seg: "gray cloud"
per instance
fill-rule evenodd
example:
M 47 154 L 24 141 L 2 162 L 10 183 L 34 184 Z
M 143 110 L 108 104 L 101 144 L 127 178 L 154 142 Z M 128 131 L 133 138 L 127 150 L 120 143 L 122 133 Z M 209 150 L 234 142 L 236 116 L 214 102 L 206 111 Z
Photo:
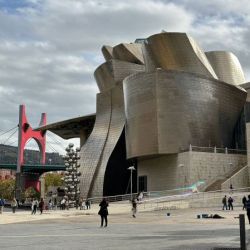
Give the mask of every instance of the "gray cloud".
M 39 121 L 41 112 L 47 112 L 49 122 L 56 121 L 95 112 L 95 96 L 98 90 L 93 77 L 94 70 L 103 61 L 100 49 L 103 44 L 114 45 L 121 42 L 131 42 L 140 37 L 146 37 L 163 29 L 167 31 L 188 32 L 198 41 L 205 50 L 229 50 L 235 53 L 241 61 L 248 78 L 250 77 L 249 56 L 249 50 L 247 42 L 250 37 L 248 29 L 249 23 L 249 8 L 246 0 L 242 1 L 223 0 L 219 1 L 212 0 L 208 2 L 191 0 L 164 1 L 142 0 L 138 1 L 130 0 L 123 1 L 109 0 L 103 1 L 63 0 L 26 0 L 24 6 L 20 6 L 11 11 L 0 4 L 0 90 L 1 106 L 0 110 L 1 120 L 0 129 L 6 130 L 18 123 L 18 104 L 25 104 L 30 122 L 35 127 Z

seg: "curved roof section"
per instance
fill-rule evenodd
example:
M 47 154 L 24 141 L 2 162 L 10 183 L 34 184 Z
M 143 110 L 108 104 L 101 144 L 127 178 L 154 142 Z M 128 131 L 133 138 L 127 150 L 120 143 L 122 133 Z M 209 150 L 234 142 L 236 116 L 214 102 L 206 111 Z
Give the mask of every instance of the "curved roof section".
M 144 71 L 145 70 L 145 66 L 125 61 L 122 61 L 113 59 L 106 62 L 102 64 L 95 70 L 94 75 L 100 92 L 102 92 L 112 88 L 126 77 L 132 74 Z
M 123 43 L 116 45 L 113 49 L 113 55 L 114 59 L 116 59 L 132 63 L 139 64 L 144 64 L 144 61 L 142 53 L 142 48 L 141 50 L 142 45 L 137 43 L 132 43 L 128 44 L 124 43 Z
M 102 53 L 106 61 L 113 59 L 113 47 L 105 45 L 102 47 Z
M 171 33 L 165 32 L 163 33 L 156 34 L 147 38 L 148 48 L 151 50 L 150 53 L 155 63 L 156 67 L 161 68 L 167 70 L 176 70 L 185 71 L 189 72 L 202 74 L 206 76 L 218 79 L 218 78 L 206 57 L 205 53 L 203 51 L 195 41 L 194 39 L 189 36 L 185 33 Z
M 62 138 L 64 139 L 68 139 L 80 137 L 81 132 L 83 131 L 86 133 L 87 137 L 91 132 L 94 126 L 96 114 L 91 114 L 89 115 L 83 116 L 70 119 L 57 122 L 49 124 L 36 128 L 35 130 L 47 131 L 48 130 L 56 134 Z
M 244 75 L 241 65 L 238 59 L 233 53 L 225 51 L 211 51 L 205 53 L 216 74 L 220 80 L 224 81 L 231 84 L 236 85 L 242 84 L 246 82 Z

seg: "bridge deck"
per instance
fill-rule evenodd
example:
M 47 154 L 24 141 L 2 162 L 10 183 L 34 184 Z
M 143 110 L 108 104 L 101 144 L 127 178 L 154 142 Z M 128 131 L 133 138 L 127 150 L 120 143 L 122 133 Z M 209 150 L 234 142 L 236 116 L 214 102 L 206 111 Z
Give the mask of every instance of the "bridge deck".
M 53 171 L 65 171 L 65 166 L 63 165 L 49 165 L 33 164 L 35 165 L 24 164 L 22 167 L 22 171 L 25 172 L 41 173 Z M 0 169 L 12 170 L 16 170 L 17 169 L 17 165 L 15 164 L 0 164 Z

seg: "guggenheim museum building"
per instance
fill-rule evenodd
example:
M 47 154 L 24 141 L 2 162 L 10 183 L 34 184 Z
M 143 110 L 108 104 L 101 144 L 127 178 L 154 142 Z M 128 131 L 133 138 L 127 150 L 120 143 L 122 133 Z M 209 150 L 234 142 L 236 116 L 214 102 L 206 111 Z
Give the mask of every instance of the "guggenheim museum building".
M 94 75 L 100 92 L 96 96 L 96 113 L 47 125 L 43 129 L 49 130 L 66 139 L 79 137 L 81 142 L 80 161 L 81 180 L 80 187 L 82 197 L 99 197 L 129 193 L 130 172 L 127 167 L 133 166 L 137 169 L 133 172 L 133 192 L 144 191 L 156 191 L 183 188 L 202 183 L 198 188 L 202 191 L 227 189 L 231 183 L 235 188 L 249 186 L 249 179 L 247 157 L 248 140 L 250 113 L 248 91 L 250 84 L 246 83 L 243 71 L 239 61 L 233 53 L 226 51 L 211 51 L 205 52 L 192 37 L 185 33 L 175 33 L 163 32 L 144 39 L 138 39 L 132 43 L 121 43 L 113 47 L 109 46 L 103 46 L 101 51 L 106 61 L 95 70 Z

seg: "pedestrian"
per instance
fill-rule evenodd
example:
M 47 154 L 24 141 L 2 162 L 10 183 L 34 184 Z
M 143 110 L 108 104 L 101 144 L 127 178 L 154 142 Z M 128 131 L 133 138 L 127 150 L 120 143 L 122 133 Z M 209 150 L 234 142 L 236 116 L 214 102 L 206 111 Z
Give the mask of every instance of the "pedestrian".
M 4 199 L 0 198 L 0 214 L 4 213 L 3 212 L 4 206 L 5 204 Z
M 243 210 L 246 209 L 246 205 L 247 199 L 245 195 L 242 199 L 243 209 Z
M 87 210 L 90 209 L 91 204 L 88 198 L 85 202 L 85 205 Z
M 58 199 L 54 198 L 54 209 L 57 210 L 57 200 Z
M 32 199 L 31 210 L 32 210 L 31 214 L 36 214 L 38 202 L 37 199 Z
M 48 203 L 48 209 L 51 210 L 52 210 L 53 204 L 52 203 L 52 199 L 50 199 Z
M 230 185 L 230 192 L 232 195 L 233 191 L 233 187 L 231 183 Z
M 108 203 L 105 198 L 103 198 L 99 205 L 100 207 L 100 209 L 98 213 L 101 217 L 101 226 L 99 227 L 103 227 L 103 223 L 105 220 L 105 224 L 104 227 L 107 227 L 108 223 L 108 218 L 107 220 L 108 212 L 108 205 L 109 207 Z
M 248 199 L 246 203 L 246 204 L 247 215 L 248 219 L 250 225 L 250 195 L 248 195 Z
M 223 207 L 222 209 L 223 211 L 225 207 L 227 211 L 227 196 L 225 195 L 222 200 Z
M 230 196 L 228 199 L 228 208 L 230 211 L 230 207 L 232 211 L 233 209 L 233 201 L 234 201 L 232 197 Z
M 44 209 L 44 201 L 42 197 L 39 203 L 40 214 L 42 214 Z
M 141 202 L 143 198 L 143 192 L 141 192 L 138 194 L 138 198 L 137 198 L 139 202 Z
M 17 202 L 16 198 L 14 197 L 11 202 L 11 204 L 12 212 L 15 213 L 17 206 L 18 205 Z
M 68 211 L 69 209 L 69 202 L 68 197 L 65 201 L 65 207 Z
M 66 202 L 65 198 L 63 198 L 60 203 L 60 208 L 61 210 L 65 210 L 65 202 Z
M 132 215 L 135 219 L 136 218 L 137 208 L 137 201 L 134 197 L 132 200 Z

